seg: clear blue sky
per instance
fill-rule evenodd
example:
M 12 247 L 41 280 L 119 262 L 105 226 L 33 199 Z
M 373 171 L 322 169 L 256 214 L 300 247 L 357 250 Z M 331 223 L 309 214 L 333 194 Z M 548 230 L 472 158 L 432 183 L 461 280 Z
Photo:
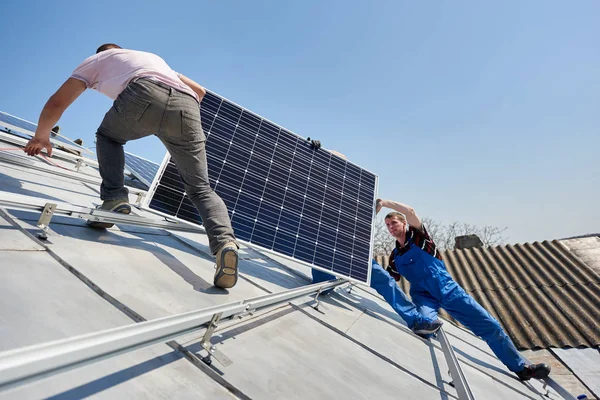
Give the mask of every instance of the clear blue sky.
M 536 241 L 600 231 L 600 2 L 593 0 L 572 2 L 556 1 L 437 1 L 433 2 L 393 1 L 354 2 L 344 1 L 202 1 L 167 2 L 147 1 L 57 2 L 4 0 L 0 6 L 0 55 L 0 109 L 35 122 L 46 100 L 70 74 L 73 69 L 102 43 L 115 42 L 125 47 L 158 53 L 174 68 L 216 92 L 301 135 L 320 139 L 325 147 L 343 152 L 350 160 L 380 175 L 380 197 L 397 199 L 415 207 L 418 213 L 447 223 L 456 220 L 478 225 L 506 226 L 510 242 Z M 92 144 L 96 128 L 112 102 L 91 90 L 78 99 L 59 122 L 65 134 Z M 127 144 L 127 150 L 160 162 L 165 151 L 154 137 Z

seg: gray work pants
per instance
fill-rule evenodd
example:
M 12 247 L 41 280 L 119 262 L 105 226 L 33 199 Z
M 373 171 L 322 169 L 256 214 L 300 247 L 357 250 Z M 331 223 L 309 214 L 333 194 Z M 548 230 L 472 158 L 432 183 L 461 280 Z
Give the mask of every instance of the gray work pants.
M 164 143 L 179 171 L 187 194 L 198 210 L 208 235 L 210 248 L 214 255 L 225 243 L 236 241 L 226 207 L 222 199 L 210 188 L 205 148 L 206 138 L 201 125 L 199 104 L 192 96 L 147 79 L 140 79 L 129 84 L 116 100 L 111 108 L 106 114 L 97 132 L 97 141 L 96 145 L 100 174 L 102 178 L 101 193 L 101 200 L 110 200 L 128 197 L 128 191 L 124 186 L 124 153 L 123 146 L 126 142 L 154 134 Z

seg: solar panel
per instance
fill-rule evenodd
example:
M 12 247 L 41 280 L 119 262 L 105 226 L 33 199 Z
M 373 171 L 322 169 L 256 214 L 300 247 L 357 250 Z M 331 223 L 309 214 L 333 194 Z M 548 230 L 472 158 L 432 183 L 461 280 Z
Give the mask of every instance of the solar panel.
M 0 111 L 0 127 L 2 127 L 8 132 L 12 134 L 29 140 L 33 137 L 37 128 L 36 124 Z M 59 145 L 74 150 L 82 152 L 92 153 L 90 150 L 77 144 L 64 136 L 59 134 L 55 134 L 50 137 L 50 141 L 55 145 Z
M 132 174 L 149 188 L 151 185 L 159 170 L 160 165 L 156 163 L 127 152 L 125 152 L 125 166 Z
M 206 146 L 210 184 L 227 205 L 236 237 L 241 240 L 357 281 L 368 283 L 370 278 L 370 268 L 372 233 L 377 176 L 323 149 L 314 151 L 307 140 L 209 91 L 201 103 L 202 122 L 207 138 Z M 175 165 L 168 155 L 144 203 L 147 208 L 194 223 L 201 223 L 199 214 L 187 196 Z

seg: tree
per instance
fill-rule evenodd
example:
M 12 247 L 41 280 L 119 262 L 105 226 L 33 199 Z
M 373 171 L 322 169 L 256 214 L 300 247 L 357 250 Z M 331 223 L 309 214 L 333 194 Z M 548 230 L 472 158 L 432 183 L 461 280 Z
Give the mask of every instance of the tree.
M 507 228 L 501 228 L 493 226 L 486 226 L 480 227 L 473 225 L 456 221 L 445 225 L 426 216 L 422 221 L 430 235 L 440 250 L 451 250 L 455 248 L 455 239 L 459 236 L 474 234 L 478 236 L 483 243 L 484 247 L 495 246 L 503 244 L 507 241 L 504 235 Z M 389 255 L 395 245 L 395 239 L 389 235 L 383 217 L 378 217 L 375 224 L 374 235 L 374 244 L 373 251 L 374 255 Z

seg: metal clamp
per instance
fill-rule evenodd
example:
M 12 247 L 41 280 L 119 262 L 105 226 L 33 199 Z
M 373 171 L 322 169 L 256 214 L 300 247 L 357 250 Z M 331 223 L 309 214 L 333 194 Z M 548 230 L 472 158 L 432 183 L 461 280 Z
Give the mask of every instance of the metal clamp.
M 41 229 L 41 232 L 37 234 L 38 239 L 47 240 L 48 238 L 49 225 L 52 218 L 57 205 L 52 203 L 46 203 L 43 210 L 37 223 L 37 227 Z
M 321 304 L 319 297 L 320 296 L 322 292 L 322 288 L 320 289 L 319 289 L 315 296 L 314 301 L 316 301 L 316 305 L 313 307 L 315 310 L 320 311 L 319 308 L 321 305 L 325 310 L 329 310 L 328 309 L 325 305 Z
M 550 392 L 548 383 L 544 381 L 542 381 L 543 383 L 542 391 L 543 390 L 546 392 L 542 395 L 545 397 L 550 398 Z
M 142 192 L 138 192 L 137 195 L 136 200 L 136 204 L 141 204 L 144 197 L 144 194 Z
M 239 313 L 235 316 L 239 319 L 242 319 L 247 316 L 254 316 L 256 310 L 253 306 L 252 308 L 252 304 L 247 304 L 244 311 L 240 313 Z
M 226 355 L 216 348 L 216 345 L 211 344 L 211 338 L 214 332 L 217 327 L 223 313 L 214 314 L 204 335 L 200 343 L 201 347 L 209 353 L 204 357 L 201 358 L 202 361 L 208 365 L 212 365 L 212 357 L 214 357 L 224 368 L 232 364 L 232 362 Z

